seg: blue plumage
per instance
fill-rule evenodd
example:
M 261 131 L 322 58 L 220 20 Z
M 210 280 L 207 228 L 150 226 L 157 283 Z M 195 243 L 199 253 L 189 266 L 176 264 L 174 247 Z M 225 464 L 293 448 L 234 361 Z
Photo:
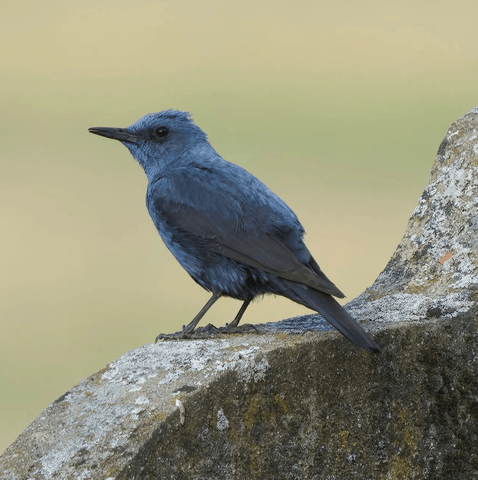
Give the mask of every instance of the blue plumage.
M 94 127 L 89 130 L 93 133 L 121 141 L 143 168 L 148 178 L 146 201 L 150 215 L 161 237 L 169 250 L 197 283 L 213 294 L 212 298 L 190 324 L 179 333 L 161 337 L 185 338 L 190 337 L 200 319 L 215 301 L 222 296 L 228 296 L 245 302 L 234 321 L 227 327 L 226 331 L 237 331 L 239 322 L 246 308 L 254 297 L 268 293 L 281 295 L 319 312 L 350 340 L 366 350 L 379 351 L 378 346 L 332 296 L 344 297 L 342 293 L 323 273 L 303 242 L 304 229 L 296 216 L 288 206 L 264 184 L 244 169 L 223 159 L 208 142 L 206 134 L 194 123 L 187 112 L 167 110 L 145 116 L 126 129 L 118 128 Z

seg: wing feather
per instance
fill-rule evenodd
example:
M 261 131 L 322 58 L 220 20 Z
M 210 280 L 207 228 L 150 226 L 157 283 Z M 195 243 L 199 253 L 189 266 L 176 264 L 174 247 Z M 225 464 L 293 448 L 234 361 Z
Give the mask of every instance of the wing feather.
M 206 243 L 208 251 L 217 253 L 241 263 L 335 296 L 343 297 L 342 292 L 326 277 L 308 251 L 301 239 L 297 242 L 297 233 L 283 217 L 287 214 L 293 214 L 290 210 L 281 213 L 284 204 L 275 203 L 276 197 L 267 198 L 268 202 L 261 202 L 259 197 L 253 201 L 236 185 L 227 185 L 222 177 L 213 183 L 208 177 L 212 175 L 209 171 L 202 175 L 191 175 L 183 171 L 179 171 L 157 181 L 148 191 L 148 208 L 156 224 L 154 216 L 159 214 L 162 221 L 195 237 L 200 237 L 202 246 Z M 307 252 L 309 265 L 301 262 L 298 255 L 303 256 Z

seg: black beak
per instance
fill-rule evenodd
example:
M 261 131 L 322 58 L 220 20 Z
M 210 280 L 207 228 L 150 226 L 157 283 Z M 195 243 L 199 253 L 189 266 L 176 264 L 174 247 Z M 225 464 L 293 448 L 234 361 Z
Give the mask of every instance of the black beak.
M 99 127 L 92 127 L 87 130 L 91 133 L 101 136 L 109 138 L 118 140 L 122 142 L 136 143 L 140 140 L 139 136 L 134 134 L 127 131 L 127 129 L 121 128 Z

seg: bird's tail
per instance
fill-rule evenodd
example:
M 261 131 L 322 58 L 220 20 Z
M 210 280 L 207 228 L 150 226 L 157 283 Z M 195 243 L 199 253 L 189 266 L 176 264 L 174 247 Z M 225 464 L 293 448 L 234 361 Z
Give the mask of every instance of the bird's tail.
M 376 353 L 380 352 L 381 349 L 374 341 L 347 311 L 330 295 L 313 289 L 302 284 L 286 280 L 282 281 L 287 284 L 287 288 L 282 290 L 281 295 L 285 296 L 292 300 L 318 312 L 341 333 L 348 339 L 364 350 Z

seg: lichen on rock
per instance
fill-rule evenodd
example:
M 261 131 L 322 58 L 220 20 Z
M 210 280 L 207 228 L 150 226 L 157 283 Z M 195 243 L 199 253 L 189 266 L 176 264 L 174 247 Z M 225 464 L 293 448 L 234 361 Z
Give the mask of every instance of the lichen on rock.
M 475 446 L 478 435 L 478 327 L 477 320 L 478 260 L 478 107 L 452 124 L 439 148 L 429 183 L 409 221 L 408 228 L 394 255 L 372 286 L 345 307 L 372 333 L 383 349 L 380 355 L 370 356 L 330 329 L 318 314 L 255 326 L 260 334 L 248 334 L 204 340 L 187 340 L 147 345 L 127 353 L 76 386 L 46 408 L 0 457 L 0 477 L 7 480 L 42 479 L 201 479 L 205 478 L 292 479 L 302 478 L 369 479 L 478 478 L 478 457 Z
M 475 306 L 478 287 L 478 110 L 476 107 L 451 125 L 439 148 L 431 173 L 431 178 L 410 218 L 406 232 L 389 263 L 371 287 L 349 304 L 355 312 L 366 312 L 372 318 L 381 317 L 385 311 L 386 321 L 393 321 L 389 312 L 393 312 L 398 321 L 418 319 L 428 317 L 440 317 L 453 318 Z

